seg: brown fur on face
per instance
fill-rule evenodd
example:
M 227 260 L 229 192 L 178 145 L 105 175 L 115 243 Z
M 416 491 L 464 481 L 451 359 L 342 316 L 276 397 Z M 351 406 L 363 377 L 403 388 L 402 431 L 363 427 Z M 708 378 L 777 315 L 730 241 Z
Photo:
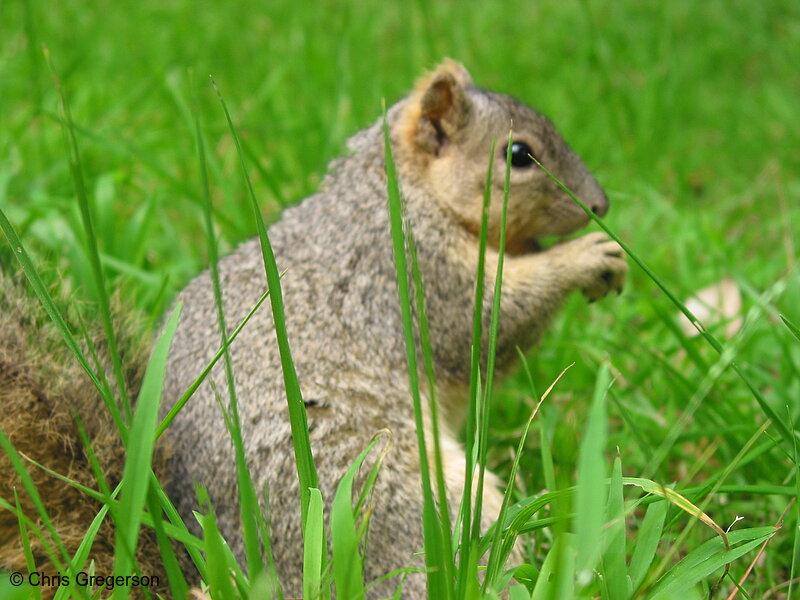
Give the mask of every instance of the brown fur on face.
M 428 187 L 432 195 L 472 234 L 477 234 L 480 228 L 486 172 L 489 159 L 493 161 L 493 184 L 489 224 L 489 241 L 495 249 L 499 243 L 501 203 L 506 163 L 506 148 L 510 130 L 515 142 L 523 142 L 532 148 L 536 158 L 598 215 L 607 213 L 608 201 L 599 185 L 547 118 L 507 96 L 475 88 L 464 67 L 452 61 L 447 61 L 419 81 L 415 90 L 406 102 L 399 119 L 399 152 L 415 178 Z M 537 165 L 522 168 L 511 167 L 506 250 L 514 255 L 539 250 L 537 241 L 541 236 L 570 234 L 586 225 L 589 219 L 580 207 Z M 489 156 L 493 138 L 497 145 L 495 157 Z
M 34 299 L 28 296 L 20 281 L 0 271 L 0 405 L 3 411 L 2 430 L 20 455 L 45 505 L 59 537 L 71 555 L 76 551 L 90 524 L 102 507 L 100 503 L 27 461 L 27 457 L 84 486 L 98 488 L 75 422 L 79 418 L 112 488 L 120 481 L 126 455 L 110 415 L 84 372 L 63 346 L 60 335 Z M 0 509 L 0 569 L 28 573 L 16 513 Z M 16 491 L 23 514 L 34 522 L 53 545 L 44 523 L 5 452 L 0 452 L 0 496 L 14 506 Z M 109 513 L 101 526 L 88 558 L 95 563 L 95 574 L 112 575 L 115 551 L 113 522 Z M 151 530 L 142 528 L 137 561 L 143 575 L 159 576 L 160 588 L 149 588 L 149 592 L 165 592 L 167 583 L 155 538 Z M 52 563 L 42 542 L 29 528 L 28 535 L 37 572 L 53 576 L 65 572 Z M 128 378 L 132 382 L 140 381 L 145 356 L 130 340 L 123 340 L 122 347 L 128 350 L 126 363 L 135 365 Z M 43 598 L 52 598 L 57 588 L 42 586 Z M 100 355 L 104 357 L 104 343 L 98 342 Z M 155 458 L 156 465 L 163 459 L 160 451 Z

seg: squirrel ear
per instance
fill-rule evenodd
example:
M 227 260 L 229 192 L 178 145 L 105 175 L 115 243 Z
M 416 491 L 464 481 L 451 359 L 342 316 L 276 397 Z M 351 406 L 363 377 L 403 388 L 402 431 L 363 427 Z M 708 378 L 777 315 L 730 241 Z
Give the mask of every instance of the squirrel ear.
M 447 60 L 418 82 L 416 94 L 412 97 L 412 108 L 410 112 L 414 123 L 409 123 L 412 133 L 413 142 L 421 149 L 436 154 L 450 137 L 467 123 L 469 117 L 471 104 L 465 90 L 472 85 L 471 78 L 463 66 L 453 61 Z

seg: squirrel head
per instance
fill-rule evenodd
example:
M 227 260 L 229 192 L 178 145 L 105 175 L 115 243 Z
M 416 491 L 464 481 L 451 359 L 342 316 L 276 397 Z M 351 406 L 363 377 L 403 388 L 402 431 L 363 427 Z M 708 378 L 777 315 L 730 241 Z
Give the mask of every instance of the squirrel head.
M 469 74 L 463 66 L 451 60 L 447 60 L 419 81 L 415 90 L 406 102 L 399 117 L 399 154 L 402 158 L 400 169 L 417 184 L 423 184 L 467 230 L 479 233 L 486 174 L 492 143 L 496 139 L 496 150 L 493 158 L 493 181 L 489 223 L 489 241 L 494 247 L 498 245 L 508 136 L 512 132 L 512 147 L 506 251 L 516 254 L 538 250 L 537 238 L 548 235 L 567 235 L 585 226 L 590 218 L 528 155 L 532 155 L 600 217 L 608 211 L 608 199 L 592 175 L 547 118 L 515 99 L 475 87 Z

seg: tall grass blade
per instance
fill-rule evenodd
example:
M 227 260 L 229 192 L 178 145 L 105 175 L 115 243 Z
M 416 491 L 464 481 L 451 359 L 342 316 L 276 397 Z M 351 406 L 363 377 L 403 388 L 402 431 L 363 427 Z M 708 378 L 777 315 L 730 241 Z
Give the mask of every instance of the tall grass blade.
M 682 494 L 651 481 L 638 478 L 624 478 L 625 485 L 635 485 L 649 492 L 662 496 L 695 518 L 689 523 L 673 542 L 672 547 L 662 558 L 658 566 L 650 572 L 644 586 L 648 585 L 666 571 L 678 549 L 681 548 L 695 524 L 701 522 L 712 528 L 719 536 L 725 546 L 729 547 L 728 534 L 703 511 L 704 507 L 709 504 L 714 496 L 721 488 L 726 479 L 748 454 L 755 443 L 764 433 L 771 423 L 768 419 L 757 429 L 740 450 L 713 481 L 713 485 L 703 487 L 700 492 L 706 497 L 698 508 Z M 729 572 L 727 566 L 725 572 L 720 580 Z M 757 488 L 762 486 L 752 486 Z
M 321 596 L 322 555 L 328 551 L 325 547 L 324 528 L 323 501 L 320 489 L 313 488 L 310 492 L 309 508 L 304 535 L 303 595 L 303 597 L 312 600 Z
M 445 571 L 445 578 L 449 581 L 453 581 L 455 571 L 449 502 L 445 480 L 440 435 L 437 390 L 433 361 L 422 277 L 419 267 L 413 233 L 409 225 L 405 232 L 406 243 L 408 248 L 415 293 L 421 350 L 428 386 L 429 405 L 434 456 L 434 470 L 436 483 L 439 513 L 438 518 L 441 531 L 442 549 Z
M 684 496 L 678 492 L 670 488 L 665 487 L 653 481 L 639 478 L 632 478 L 628 477 L 624 479 L 625 485 L 631 485 L 639 487 L 645 491 L 662 497 L 690 515 L 696 518 L 711 528 L 722 538 L 723 542 L 727 545 L 727 535 L 723 529 L 708 515 Z
M 578 462 L 578 476 L 575 494 L 575 527 L 577 552 L 576 565 L 578 573 L 578 584 L 583 587 L 591 581 L 593 569 L 599 559 L 604 515 L 603 503 L 597 500 L 605 495 L 607 470 L 603 456 L 605 449 L 607 433 L 606 409 L 605 400 L 610 381 L 609 364 L 603 361 L 598 373 L 584 438 L 580 446 Z
M 87 571 L 86 562 L 98 531 L 106 517 L 109 509 L 109 505 L 104 505 L 92 521 L 89 526 L 71 562 L 74 572 Z M 61 585 L 54 596 L 54 600 L 71 599 L 73 592 L 69 585 Z
M 240 141 L 229 112 L 221 93 L 212 78 L 212 84 L 216 91 L 237 149 L 240 164 L 247 187 L 261 246 L 266 278 L 270 295 L 275 332 L 280 355 L 299 481 L 301 494 L 301 507 L 302 523 L 305 523 L 310 489 L 319 487 L 318 477 L 312 454 L 308 429 L 307 416 L 289 343 L 279 273 L 275 257 L 247 170 Z
M 380 439 L 379 435 L 374 437 L 351 465 L 338 484 L 331 508 L 331 539 L 333 559 L 333 572 L 337 598 L 346 598 L 354 600 L 362 600 L 365 596 L 363 561 L 359 548 L 360 538 L 357 530 L 353 506 L 352 490 L 355 477 L 365 458 Z
M 506 236 L 506 227 L 508 211 L 508 200 L 510 184 L 512 137 L 512 131 L 510 128 L 508 136 L 500 229 L 497 254 L 497 264 L 494 285 L 487 354 L 487 362 L 484 389 L 478 419 L 478 437 L 477 441 L 478 455 L 478 478 L 472 528 L 472 534 L 475 538 L 480 534 L 481 524 L 483 494 L 488 448 L 489 422 L 490 416 L 499 323 Z
M 504 553 L 503 549 L 500 524 L 505 523 L 510 504 L 517 472 L 531 426 L 542 404 L 572 364 L 561 372 L 538 401 L 527 422 L 519 442 L 506 487 L 500 512 L 497 519 L 497 525 L 493 531 L 492 542 L 487 570 L 482 588 L 484 591 L 491 588 L 492 584 L 499 577 L 501 569 L 511 550 L 511 546 L 507 544 Z M 531 381 L 531 390 L 535 395 L 535 391 Z M 529 380 L 531 374 L 528 372 Z
M 424 428 L 416 350 L 413 328 L 409 287 L 409 276 L 406 255 L 406 244 L 403 221 L 404 212 L 395 167 L 392 156 L 390 136 L 385 107 L 383 125 L 388 195 L 388 205 L 397 281 L 399 300 L 404 330 L 410 389 L 414 407 L 423 500 L 423 529 L 425 545 L 425 561 L 428 568 L 428 593 L 430 597 L 446 599 L 452 596 L 452 582 L 446 580 L 446 563 L 451 557 L 444 557 L 441 527 L 437 517 L 431 484 Z
M 564 533 L 557 538 L 547 555 L 543 564 L 530 600 L 571 600 L 574 596 L 575 591 L 573 580 L 575 569 L 575 551 L 574 546 L 576 542 L 571 534 Z
M 16 490 L 14 490 L 14 494 L 16 513 L 20 534 L 20 545 L 25 556 L 27 572 L 30 574 L 36 570 L 36 565 L 34 559 L 28 534 L 28 530 Z M 31 596 L 39 600 L 42 598 L 41 588 L 37 586 L 31 590 Z
M 218 252 L 212 214 L 212 207 L 205 148 L 205 142 L 199 119 L 195 113 L 195 125 L 196 141 L 204 194 L 203 213 L 206 234 L 210 273 L 222 346 L 227 387 L 230 401 L 227 409 L 230 416 L 230 425 L 229 430 L 233 443 L 237 473 L 239 495 L 240 517 L 248 574 L 253 580 L 263 568 L 256 517 L 260 511 L 252 479 L 247 468 L 244 444 L 241 433 L 241 427 L 234 379 L 233 366 L 229 348 L 226 342 L 228 338 L 218 266 Z M 274 579 L 277 580 L 277 575 L 272 573 Z
M 794 487 L 792 497 L 794 504 L 794 513 L 796 518 L 796 522 L 800 522 L 800 456 L 797 441 L 794 441 L 792 459 L 793 465 Z M 792 556 L 796 558 L 791 562 L 789 582 L 790 581 L 787 598 L 792 598 L 793 587 L 795 584 L 795 574 L 800 562 L 797 557 L 800 557 L 800 527 L 795 526 L 794 531 L 792 550 Z
M 508 594 L 509 600 L 530 600 L 531 596 L 526 587 L 521 585 L 514 586 L 509 589 Z
M 241 597 L 234 588 L 229 567 L 230 557 L 230 552 L 223 539 L 216 522 L 215 514 L 205 490 L 200 490 L 200 503 L 207 503 L 208 513 L 202 517 L 198 516 L 203 532 L 205 552 L 208 562 L 208 571 L 206 581 L 209 587 L 210 595 L 213 600 L 235 600 Z
M 159 503 L 159 497 L 152 485 L 148 491 L 146 502 L 149 514 L 152 520 L 152 527 L 156 535 L 156 540 L 161 554 L 169 588 L 173 598 L 187 598 L 189 591 L 189 587 L 181 569 L 169 538 L 166 532 L 162 518 L 162 512 Z
M 473 480 L 477 446 L 479 401 L 481 388 L 480 381 L 482 342 L 482 332 L 486 251 L 488 243 L 488 224 L 492 182 L 497 141 L 493 137 L 485 181 L 479 238 L 478 262 L 476 269 L 475 297 L 473 311 L 473 333 L 471 349 L 470 387 L 465 440 L 465 452 L 466 458 L 464 491 L 460 508 L 461 522 L 461 537 L 457 597 L 462 598 L 467 594 L 467 587 L 476 585 L 477 560 L 475 542 L 472 532 L 472 498 Z
M 0 598 L 7 600 L 30 600 L 31 597 L 37 597 L 32 595 L 37 593 L 34 588 L 26 584 L 21 585 L 19 586 L 11 583 L 10 574 L 2 573 L 0 576 Z
M 626 600 L 629 596 L 629 586 L 626 563 L 625 517 L 621 460 L 618 455 L 614 461 L 610 483 L 607 507 L 605 535 L 607 541 L 604 545 L 604 551 L 602 561 L 607 600 Z
M 158 412 L 169 349 L 177 327 L 182 305 L 178 304 L 167 321 L 163 331 L 156 343 L 147 365 L 130 430 L 131 439 L 137 442 L 129 446 L 123 472 L 123 488 L 121 492 L 119 510 L 115 513 L 116 523 L 116 549 L 114 574 L 125 577 L 133 572 L 138 536 L 147 493 L 150 483 L 152 457 L 155 441 L 153 434 L 158 421 Z M 115 595 L 123 600 L 128 597 L 130 590 L 129 579 L 127 584 L 116 588 Z
M 74 578 L 76 573 L 71 567 L 69 554 L 58 533 L 53 522 L 37 489 L 21 458 L 2 429 L 0 429 L 0 445 L 8 457 L 21 482 L 24 489 L 30 498 L 49 536 L 49 540 L 38 528 L 32 529 L 42 543 L 48 557 L 58 571 L 69 575 L 73 591 L 83 598 L 87 597 L 86 591 L 79 586 L 74 585 Z M 21 513 L 1 499 L 4 508 L 17 513 L 18 519 Z M 29 528 L 35 525 L 31 522 L 25 522 Z
M 86 250 L 88 257 L 101 319 L 106 337 L 112 366 L 115 376 L 118 391 L 128 423 L 132 415 L 126 380 L 123 371 L 115 332 L 112 323 L 110 305 L 101 263 L 97 239 L 95 232 L 84 179 L 81 157 L 77 143 L 73 121 L 68 100 L 65 92 L 52 62 L 49 51 L 45 48 L 45 54 L 60 100 L 60 106 L 63 117 L 65 140 L 69 157 L 69 163 L 86 239 Z

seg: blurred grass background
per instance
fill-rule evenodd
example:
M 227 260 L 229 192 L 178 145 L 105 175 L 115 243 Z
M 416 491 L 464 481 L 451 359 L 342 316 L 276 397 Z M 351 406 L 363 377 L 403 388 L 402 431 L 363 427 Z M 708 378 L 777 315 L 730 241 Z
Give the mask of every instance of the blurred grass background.
M 0 203 L 52 280 L 89 297 L 89 267 L 78 242 L 82 236 L 66 148 L 58 121 L 57 93 L 40 48 L 49 50 L 71 104 L 105 266 L 118 290 L 157 324 L 178 288 L 207 264 L 202 227 L 201 180 L 195 152 L 192 111 L 198 112 L 215 153 L 208 159 L 223 250 L 253 235 L 233 140 L 206 77 L 213 75 L 230 105 L 249 158 L 255 190 L 267 218 L 276 219 L 281 206 L 298 201 L 317 187 L 328 161 L 342 152 L 345 138 L 378 117 L 382 97 L 390 103 L 410 89 L 416 77 L 447 55 L 465 63 L 480 86 L 513 94 L 549 115 L 608 191 L 613 206 L 606 220 L 680 298 L 729 276 L 736 281 L 753 316 L 738 342 L 736 357 L 779 413 L 794 424 L 800 416 L 800 348 L 777 317 L 779 313 L 800 324 L 800 279 L 796 269 L 800 219 L 800 4 L 790 1 L 562 2 L 338 2 L 241 1 L 225 3 L 173 1 L 56 2 L 13 0 L 0 3 Z M 711 480 L 737 453 L 765 419 L 747 389 L 728 371 L 719 377 L 660 462 L 649 464 L 673 423 L 683 414 L 716 358 L 710 348 L 677 332 L 672 304 L 634 267 L 625 294 L 587 308 L 583 298 L 573 297 L 529 362 L 541 392 L 568 363 L 576 362 L 542 412 L 541 426 L 563 481 L 571 481 L 577 444 L 599 361 L 610 357 L 617 380 L 611 392 L 609 456 L 618 447 L 626 474 L 694 486 Z M 774 523 L 790 499 L 784 494 L 759 492 L 759 486 L 793 484 L 798 461 L 774 443 L 771 429 L 760 443 L 761 452 L 737 466 L 727 483 L 750 488 L 713 497 L 709 511 L 722 524 L 744 515 L 748 526 Z M 529 411 L 528 387 L 514 374 L 499 394 L 493 431 L 495 467 L 503 471 Z M 789 525 L 772 542 L 756 578 L 762 592 L 786 580 L 795 551 Z M 534 494 L 544 486 L 535 440 L 522 462 L 521 491 Z M 709 536 L 697 527 L 689 545 Z M 787 518 L 797 526 L 796 510 Z

